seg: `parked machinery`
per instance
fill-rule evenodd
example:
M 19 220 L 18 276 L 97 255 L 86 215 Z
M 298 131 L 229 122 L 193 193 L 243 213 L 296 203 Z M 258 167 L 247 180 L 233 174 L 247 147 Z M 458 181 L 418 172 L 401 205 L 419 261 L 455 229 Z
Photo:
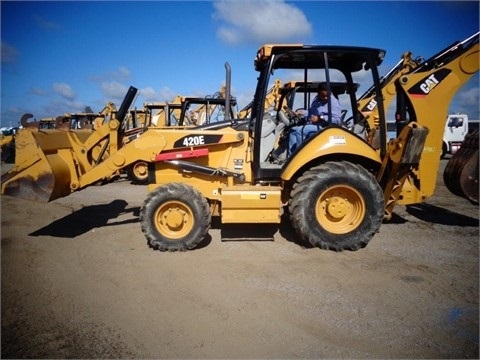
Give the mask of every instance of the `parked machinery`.
M 467 199 L 474 204 L 479 204 L 479 129 L 471 129 L 466 135 L 464 140 L 459 148 L 448 161 L 443 174 L 444 183 L 451 192 L 456 195 Z
M 235 114 L 236 99 L 231 97 L 229 110 L 229 114 L 226 113 L 225 104 L 225 92 L 224 90 L 211 96 L 201 97 L 186 97 L 178 96 L 171 102 L 144 103 L 143 115 L 146 127 L 136 128 L 127 131 L 124 138 L 124 143 L 133 140 L 150 127 L 155 127 L 159 128 L 172 126 L 183 127 L 191 127 L 200 124 L 207 126 L 216 122 L 234 118 Z M 148 169 L 150 161 L 139 160 L 124 169 L 128 178 L 132 183 L 141 185 L 148 183 Z

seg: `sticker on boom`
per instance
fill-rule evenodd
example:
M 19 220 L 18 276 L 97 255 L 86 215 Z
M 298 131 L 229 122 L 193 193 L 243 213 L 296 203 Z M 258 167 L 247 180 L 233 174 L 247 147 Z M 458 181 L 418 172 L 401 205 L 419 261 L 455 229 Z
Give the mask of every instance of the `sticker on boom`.
M 203 145 L 219 143 L 223 135 L 216 135 L 192 134 L 194 135 L 189 135 L 181 138 L 177 140 L 174 144 L 173 148 L 178 148 L 198 146 L 203 146 Z
M 361 111 L 364 112 L 370 112 L 374 110 L 377 105 L 377 101 L 375 99 L 371 99 L 363 108 Z
M 409 89 L 408 92 L 414 97 L 419 97 L 421 98 L 426 96 L 452 72 L 448 69 L 441 69 L 424 78 Z

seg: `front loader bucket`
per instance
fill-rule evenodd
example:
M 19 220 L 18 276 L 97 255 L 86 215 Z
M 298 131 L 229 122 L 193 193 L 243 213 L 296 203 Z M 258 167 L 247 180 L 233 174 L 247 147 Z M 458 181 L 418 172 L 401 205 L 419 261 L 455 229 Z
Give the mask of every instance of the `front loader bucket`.
M 117 151 L 125 128 L 128 110 L 136 96 L 138 90 L 131 85 L 114 119 L 103 125 L 94 131 L 70 131 L 70 126 L 47 130 L 40 130 L 37 122 L 27 123 L 27 119 L 33 116 L 26 113 L 22 118 L 22 124 L 25 128 L 18 133 L 15 140 L 15 166 L 9 171 L 1 176 L 1 193 L 19 198 L 43 202 L 48 202 L 68 195 L 97 181 L 110 178 L 115 171 L 110 169 L 104 173 L 96 174 L 81 184 L 80 178 L 110 155 L 107 151 Z M 56 122 L 58 127 L 61 122 Z
M 451 158 L 448 162 L 444 171 L 443 177 L 446 187 L 455 195 L 466 198 L 477 205 L 479 201 L 479 130 L 475 129 L 467 134 L 460 148 Z
M 68 195 L 72 192 L 71 187 L 72 169 L 64 159 L 68 159 L 68 155 L 62 158 L 62 152 L 68 151 L 72 148 L 70 140 L 67 132 L 54 130 L 42 131 L 24 129 L 19 132 L 15 140 L 16 154 L 15 165 L 12 169 L 1 176 L 1 190 L 2 194 L 35 201 L 46 202 Z

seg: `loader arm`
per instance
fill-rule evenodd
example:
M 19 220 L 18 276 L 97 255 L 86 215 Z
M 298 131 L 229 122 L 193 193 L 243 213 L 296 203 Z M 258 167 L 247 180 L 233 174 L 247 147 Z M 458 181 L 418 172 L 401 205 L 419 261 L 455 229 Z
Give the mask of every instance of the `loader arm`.
M 199 128 L 185 128 L 176 130 L 156 128 L 150 128 L 135 139 L 123 145 L 119 141 L 118 129 L 121 124 L 115 119 L 95 131 L 83 143 L 76 132 L 55 130 L 45 131 L 26 130 L 21 132 L 17 142 L 17 150 L 20 154 L 14 167 L 2 176 L 1 193 L 29 200 L 48 202 L 85 188 L 100 181 L 109 180 L 121 170 L 138 161 L 148 162 L 178 160 L 199 155 L 198 148 L 208 147 L 212 150 L 217 146 L 226 147 L 244 140 L 234 129 L 220 133 L 215 130 L 196 130 Z

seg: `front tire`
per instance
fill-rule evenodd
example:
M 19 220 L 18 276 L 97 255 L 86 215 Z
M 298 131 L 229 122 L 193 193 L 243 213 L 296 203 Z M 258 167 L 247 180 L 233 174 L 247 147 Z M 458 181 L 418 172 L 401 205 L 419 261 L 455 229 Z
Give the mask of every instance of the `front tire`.
M 137 161 L 129 167 L 128 166 L 127 173 L 127 178 L 132 182 L 135 184 L 143 185 L 144 184 L 148 184 L 148 162 L 142 161 Z
M 373 236 L 378 230 L 384 218 L 384 199 L 382 190 L 374 176 L 361 166 L 346 162 L 328 162 L 311 169 L 303 174 L 294 185 L 289 199 L 289 209 L 292 225 L 301 238 L 316 247 L 338 251 L 347 250 L 356 250 L 366 246 Z
M 182 183 L 170 183 L 163 186 L 158 187 L 151 192 L 147 197 L 140 211 L 140 218 L 141 228 L 150 246 L 155 249 L 162 251 L 184 251 L 196 247 L 203 239 L 210 228 L 211 216 L 208 203 L 204 196 L 192 187 Z

